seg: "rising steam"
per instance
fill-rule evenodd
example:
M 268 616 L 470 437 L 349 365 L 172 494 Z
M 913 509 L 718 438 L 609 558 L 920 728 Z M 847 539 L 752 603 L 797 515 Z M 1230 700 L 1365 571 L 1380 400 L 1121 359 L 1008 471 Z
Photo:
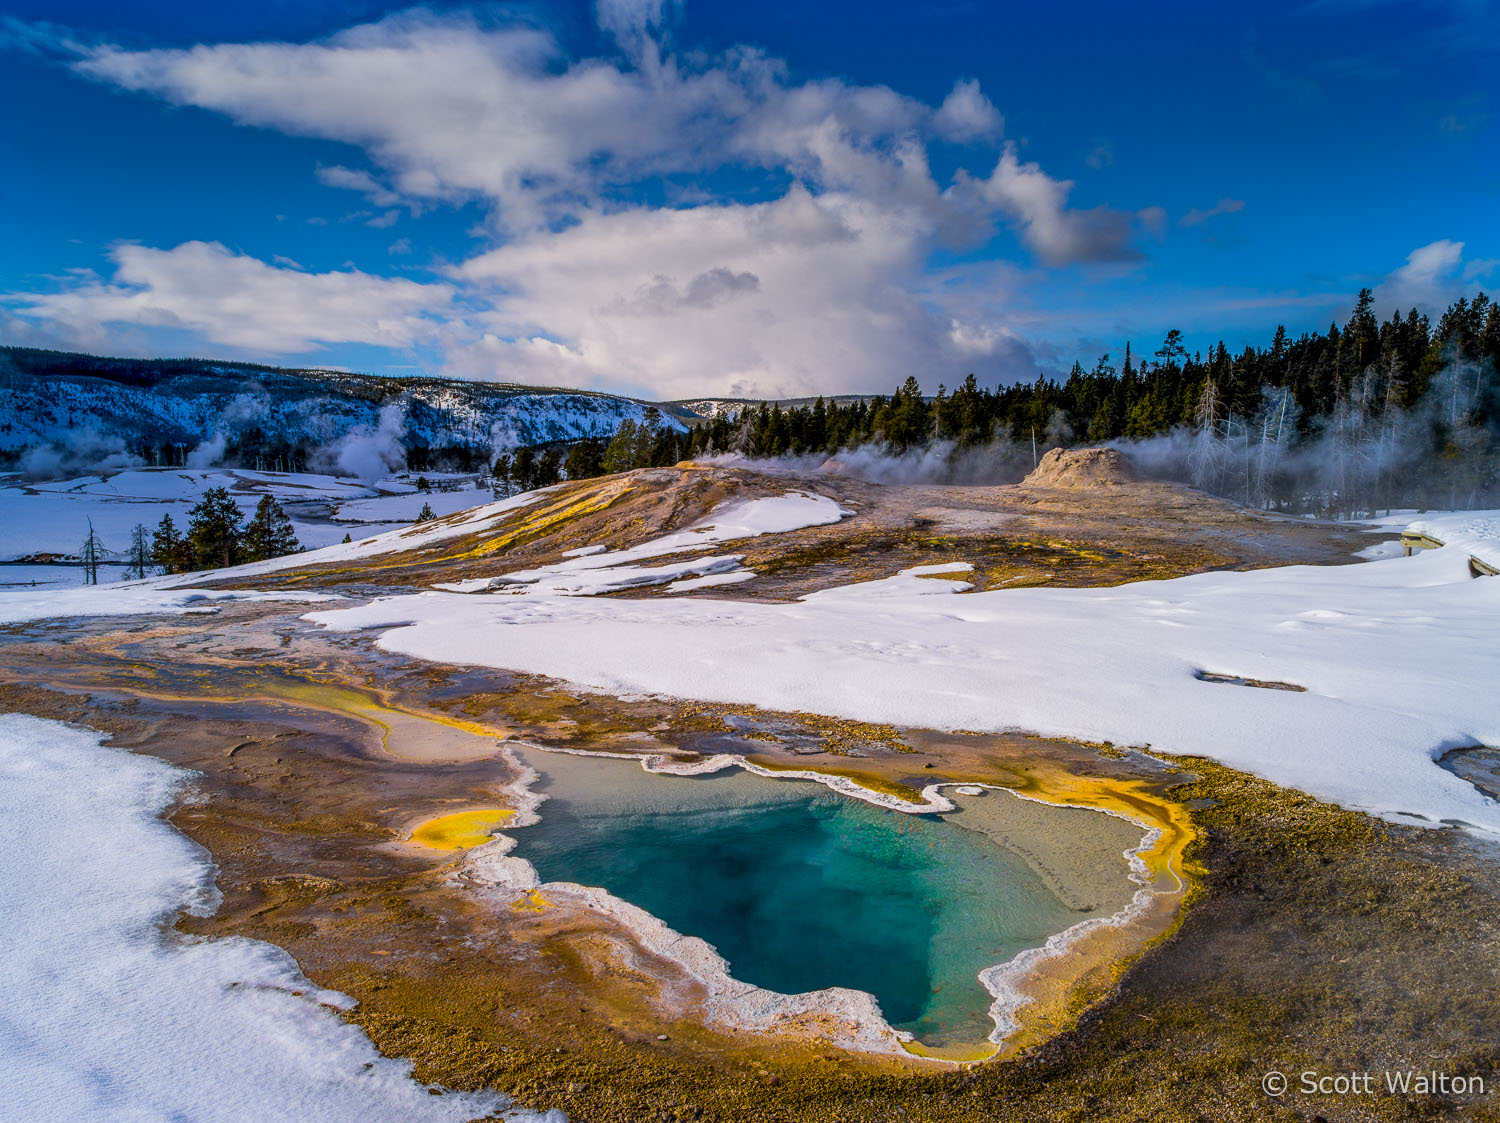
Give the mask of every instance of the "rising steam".
M 406 432 L 404 413 L 400 405 L 392 403 L 382 407 L 377 425 L 356 428 L 333 443 L 318 450 L 313 456 L 311 465 L 314 470 L 341 476 L 357 478 L 363 482 L 372 482 L 404 468 L 406 464 L 406 453 L 402 442 Z

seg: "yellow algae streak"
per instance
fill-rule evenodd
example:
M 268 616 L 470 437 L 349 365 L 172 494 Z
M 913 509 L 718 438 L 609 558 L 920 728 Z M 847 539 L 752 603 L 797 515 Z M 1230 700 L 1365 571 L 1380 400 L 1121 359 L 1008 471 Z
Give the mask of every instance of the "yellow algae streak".
M 552 903 L 539 891 L 534 889 L 528 891 L 512 903 L 511 908 L 516 911 L 531 913 L 541 913 L 552 907 Z
M 1187 889 L 1192 873 L 1200 872 L 1186 866 L 1185 853 L 1198 834 L 1186 807 L 1151 790 L 1151 783 L 1143 780 L 1129 780 L 1074 774 L 1061 767 L 1050 767 L 1039 771 L 1020 784 L 1004 784 L 1020 795 L 1046 803 L 1085 807 L 1119 815 L 1155 830 L 1158 835 L 1151 847 L 1140 854 L 1154 888 L 1169 895 L 1179 894 Z
M 511 809 L 483 809 L 455 813 L 432 819 L 420 825 L 412 832 L 410 841 L 432 849 L 443 850 L 466 849 L 490 842 L 494 834 L 515 812 Z
M 289 674 L 263 677 L 257 684 L 258 695 L 321 711 L 339 713 L 369 723 L 380 731 L 382 748 L 393 756 L 415 760 L 480 759 L 494 755 L 496 741 L 510 738 L 510 731 L 436 712 L 419 712 L 391 705 L 385 692 L 376 690 L 377 699 L 352 686 Z M 453 730 L 462 737 L 443 736 L 443 729 Z
M 612 476 L 603 482 L 580 487 L 565 487 L 562 496 L 547 502 L 526 506 L 496 517 L 493 521 L 454 537 L 458 539 L 480 539 L 477 545 L 454 552 L 440 552 L 438 556 L 414 560 L 411 553 L 427 548 L 419 545 L 395 553 L 396 560 L 379 560 L 393 555 L 387 554 L 374 555 L 357 565 L 285 572 L 287 581 L 301 581 L 353 573 L 367 574 L 408 568 L 415 564 L 434 565 L 487 556 L 554 530 L 568 521 L 604 510 L 635 489 L 632 485 Z M 435 524 L 411 526 L 405 533 L 418 538 Z M 441 518 L 436 525 L 451 524 L 461 517 L 469 517 L 468 511 Z M 440 551 L 446 549 L 446 539 L 433 544 Z M 496 524 L 503 529 L 495 533 Z
M 908 1053 L 922 1058 L 942 1060 L 960 1064 L 975 1063 L 988 1060 L 997 1055 L 1001 1047 L 991 1042 L 972 1044 L 957 1044 L 949 1046 L 928 1046 L 916 1040 L 902 1042 L 902 1048 Z
M 635 488 L 616 477 L 582 491 L 582 495 L 571 490 L 555 501 L 520 509 L 513 518 L 513 523 L 508 529 L 471 549 L 445 555 L 435 560 L 442 562 L 485 556 L 508 548 L 523 541 L 552 531 L 565 522 L 606 509 Z
M 1182 919 L 1181 908 L 1204 871 L 1185 856 L 1198 834 L 1187 807 L 1152 791 L 1150 782 L 1073 774 L 1060 767 L 1048 767 L 1011 788 L 1019 794 L 1042 802 L 1087 807 L 1120 815 L 1151 828 L 1158 836 L 1139 856 L 1145 866 L 1152 894 L 1150 907 L 1130 924 L 1093 927 L 1059 953 L 1036 961 L 1025 979 L 1014 980 L 1024 1004 L 1012 1012 L 1019 1026 L 998 1049 L 998 1056 L 1012 1057 L 1072 1027 L 1087 1008 L 1111 992 L 1128 966 L 1149 946 L 1172 932 Z

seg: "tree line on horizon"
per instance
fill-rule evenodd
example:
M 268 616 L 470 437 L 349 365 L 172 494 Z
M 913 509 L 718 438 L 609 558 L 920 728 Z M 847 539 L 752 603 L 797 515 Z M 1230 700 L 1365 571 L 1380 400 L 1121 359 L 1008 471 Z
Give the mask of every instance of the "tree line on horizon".
M 888 396 L 787 407 L 767 402 L 680 433 L 664 426 L 626 422 L 611 439 L 577 442 L 564 452 L 520 450 L 495 463 L 495 477 L 532 486 L 730 452 L 753 458 L 826 455 L 870 445 L 895 455 L 942 445 L 956 456 L 988 454 L 1019 477 L 1047 447 L 1126 442 L 1149 472 L 1185 480 L 1209 491 L 1265 507 L 1346 515 L 1395 506 L 1473 506 L 1500 493 L 1500 306 L 1483 294 L 1457 300 L 1434 322 L 1416 310 L 1379 321 L 1370 289 L 1363 289 L 1347 323 L 1293 338 L 1279 325 L 1268 346 L 1231 353 L 1222 341 L 1205 353 L 1188 354 L 1181 331 L 1171 330 L 1153 354 L 1138 357 L 1127 342 L 1120 366 L 1106 353 L 1089 370 L 1076 362 L 1068 376 L 987 389 L 971 374 L 954 389 L 927 396 L 914 375 Z

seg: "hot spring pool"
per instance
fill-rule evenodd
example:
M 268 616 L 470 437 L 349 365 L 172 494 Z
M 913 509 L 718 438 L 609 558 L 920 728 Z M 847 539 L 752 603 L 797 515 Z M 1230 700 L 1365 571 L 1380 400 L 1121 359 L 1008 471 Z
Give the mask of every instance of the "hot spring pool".
M 913 815 L 882 809 L 805 780 L 769 778 L 734 769 L 699 778 L 648 774 L 635 761 L 520 750 L 521 756 L 540 774 L 536 788 L 547 795 L 536 824 L 507 831 L 518 841 L 513 854 L 532 862 L 542 879 L 597 886 L 650 912 L 678 932 L 707 940 L 728 961 L 734 978 L 773 991 L 792 994 L 839 985 L 872 993 L 890 1023 L 932 1046 L 983 1042 L 993 1029 L 989 996 L 976 976 L 1089 916 L 1108 915 L 1123 906 L 1134 889 L 1122 851 L 1140 841 L 1141 829 L 1096 812 L 1041 807 L 1000 792 L 959 799 L 959 810 L 945 815 Z M 1118 884 L 1118 896 L 1068 904 L 1020 853 L 995 838 L 1015 837 L 1014 828 L 994 829 L 1011 803 L 1027 811 L 1029 828 L 1082 835 Z

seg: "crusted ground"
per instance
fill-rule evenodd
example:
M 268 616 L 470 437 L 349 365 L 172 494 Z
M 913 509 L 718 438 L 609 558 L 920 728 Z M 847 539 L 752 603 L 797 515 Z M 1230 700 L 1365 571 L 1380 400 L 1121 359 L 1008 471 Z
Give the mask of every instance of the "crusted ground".
M 721 503 L 803 489 L 832 497 L 854 513 L 842 523 L 715 546 L 712 552 L 742 553 L 759 578 L 734 587 L 734 597 L 785 600 L 835 584 L 885 577 L 909 566 L 964 560 L 973 563 L 979 588 L 1037 585 L 1081 586 L 1170 577 L 1216 569 L 1239 569 L 1288 564 L 1342 564 L 1375 538 L 1346 526 L 1256 512 L 1178 485 L 1124 480 L 1103 487 L 1043 486 L 1047 482 L 995 487 L 883 486 L 831 474 L 763 473 L 740 468 L 688 464 L 560 485 L 481 532 L 465 534 L 409 551 L 379 555 L 362 564 L 324 563 L 238 583 L 259 588 L 285 586 L 364 590 L 422 587 L 556 562 L 579 545 L 634 546 L 696 522 Z
M 257 697 L 257 676 L 150 675 L 158 700 L 86 634 L 74 634 L 80 657 L 68 693 L 20 684 L 0 688 L 0 707 L 101 726 L 121 744 L 201 771 L 201 796 L 175 812 L 174 823 L 213 854 L 225 900 L 216 917 L 183 923 L 205 934 L 243 934 L 285 945 L 314 980 L 360 999 L 354 1016 L 386 1052 L 416 1058 L 420 1077 L 460 1087 L 496 1086 L 537 1107 L 562 1107 L 579 1120 L 1464 1119 L 1497 1117 L 1487 1099 L 1265 1098 L 1262 1073 L 1404 1068 L 1488 1075 L 1500 1066 L 1500 867 L 1455 833 L 1392 828 L 1196 759 L 1157 782 L 1190 808 L 1199 835 L 1192 858 L 1207 871 L 1179 930 L 1113 982 L 1113 996 L 1069 1031 L 1016 1060 L 946 1073 L 713 1032 L 666 1014 L 691 988 L 602 927 L 520 910 L 497 915 L 446 884 L 444 859 L 398 846 L 403 822 L 485 799 L 500 778 L 491 762 L 418 763 L 384 759 L 365 726 L 339 714 Z M 1130 763 L 1082 745 L 903 732 L 910 752 L 844 758 L 844 766 L 898 783 L 932 774 L 1022 780 L 1038 761 L 1076 771 L 1130 773 Z M 543 681 L 494 682 L 479 708 L 490 721 L 506 713 L 530 729 L 567 729 L 570 744 L 606 745 L 626 727 L 656 727 L 665 744 L 694 742 L 706 717 L 659 703 L 577 699 Z M 26 667 L 26 645 L 11 642 L 7 668 Z
M 247 935 L 287 947 L 312 979 L 358 999 L 353 1015 L 385 1052 L 414 1058 L 419 1077 L 463 1088 L 496 1086 L 532 1106 L 564 1108 L 576 1120 L 1484 1119 L 1500 1117 L 1500 856 L 1457 833 L 1392 827 L 1197 759 L 1154 764 L 1110 746 L 910 730 L 729 707 L 583 695 L 541 678 L 411 663 L 375 652 L 364 638 L 314 632 L 276 605 L 227 605 L 217 616 L 48 623 L 0 629 L 0 707 L 102 728 L 120 744 L 197 770 L 200 798 L 182 804 L 172 821 L 213 854 L 225 903 L 214 917 L 182 922 L 196 932 Z M 1095 978 L 1055 1035 L 1017 1058 L 954 1071 L 709 1029 L 673 1012 L 691 1008 L 695 986 L 607 924 L 536 906 L 499 911 L 451 884 L 449 856 L 403 843 L 414 822 L 493 803 L 509 766 L 481 752 L 394 758 L 348 691 L 469 734 L 501 728 L 538 742 L 581 748 L 744 753 L 769 766 L 825 768 L 889 791 L 912 790 L 933 779 L 988 780 L 1024 788 L 1060 774 L 1142 782 L 1189 818 L 1198 888 L 1175 929 L 1137 958 Z M 975 561 L 980 583 L 1103 583 L 1217 567 L 1343 561 L 1369 540 L 1340 527 L 1258 516 L 1180 488 L 1126 482 L 1102 494 L 1046 488 L 879 488 L 848 479 L 782 479 L 720 468 L 655 471 L 571 486 L 485 535 L 382 561 L 374 572 L 306 571 L 285 580 L 359 590 L 480 575 L 554 559 L 578 544 L 630 545 L 694 521 L 724 499 L 804 487 L 832 495 L 858 512 L 845 522 L 744 544 L 761 576 L 733 592 L 777 598 L 926 562 Z M 1487 1077 L 1488 1096 L 1302 1096 L 1295 1076 L 1393 1068 Z M 1292 1092 L 1267 1097 L 1260 1080 L 1271 1069 L 1294 1075 Z

